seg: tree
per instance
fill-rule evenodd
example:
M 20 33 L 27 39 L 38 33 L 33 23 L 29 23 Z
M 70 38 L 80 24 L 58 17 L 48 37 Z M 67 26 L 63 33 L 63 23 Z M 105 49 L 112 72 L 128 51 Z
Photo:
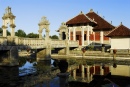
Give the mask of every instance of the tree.
M 29 38 L 38 38 L 39 36 L 39 34 L 30 33 L 26 36 Z
M 18 29 L 16 33 L 15 31 L 15 35 L 19 37 L 26 37 L 26 33 L 22 30 L 20 28 L 19 31 Z
M 53 35 L 49 37 L 52 39 L 58 39 L 58 36 L 57 35 Z

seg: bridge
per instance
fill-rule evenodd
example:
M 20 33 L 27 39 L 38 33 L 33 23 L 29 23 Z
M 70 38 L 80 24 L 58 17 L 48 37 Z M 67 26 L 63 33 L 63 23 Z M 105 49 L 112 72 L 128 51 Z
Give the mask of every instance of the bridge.
M 2 18 L 3 19 L 2 28 L 3 32 L 1 37 L 0 35 L 0 49 L 1 53 L 0 56 L 0 60 L 1 62 L 3 58 L 9 58 L 18 59 L 18 50 L 23 49 L 21 50 L 33 49 L 37 49 L 37 57 L 40 58 L 46 58 L 50 57 L 51 53 L 52 48 L 53 49 L 55 49 L 59 50 L 57 49 L 64 51 L 64 54 L 68 55 L 69 53 L 69 49 L 71 48 L 75 48 L 79 46 L 79 42 L 77 41 L 69 41 L 68 38 L 68 29 L 66 25 L 67 24 L 62 24 L 60 28 L 61 29 L 65 29 L 65 35 L 66 39 L 64 40 L 58 40 L 50 39 L 49 36 L 50 29 L 49 28 L 50 23 L 49 22 L 46 18 L 47 17 L 42 17 L 40 22 L 38 23 L 39 27 L 39 31 L 38 29 L 39 34 L 39 38 L 27 38 L 19 37 L 15 36 L 15 26 L 16 28 L 15 21 L 15 17 L 11 11 L 11 8 L 9 7 L 7 7 L 5 11 L 5 13 Z M 7 36 L 7 28 L 10 27 L 11 31 L 11 35 L 9 36 Z M 42 34 L 43 30 L 44 28 L 46 33 L 45 38 L 43 38 Z M 7 25 L 10 24 L 9 26 Z

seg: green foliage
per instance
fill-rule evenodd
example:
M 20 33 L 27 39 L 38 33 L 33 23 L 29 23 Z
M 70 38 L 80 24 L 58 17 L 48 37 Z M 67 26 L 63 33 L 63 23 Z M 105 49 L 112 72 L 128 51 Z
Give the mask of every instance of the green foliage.
M 26 36 L 29 38 L 38 38 L 39 36 L 39 34 L 31 33 L 30 33 Z
M 49 37 L 52 39 L 58 39 L 58 36 L 57 35 L 53 35 Z
M 15 35 L 19 37 L 26 37 L 26 33 L 22 30 L 20 28 L 19 31 L 18 29 L 16 33 L 15 31 Z

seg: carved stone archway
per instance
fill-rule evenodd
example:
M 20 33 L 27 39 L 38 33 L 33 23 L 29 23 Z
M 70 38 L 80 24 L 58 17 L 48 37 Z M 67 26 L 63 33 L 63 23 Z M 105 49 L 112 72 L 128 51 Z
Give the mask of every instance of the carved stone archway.
M 49 27 L 50 23 L 49 22 L 46 18 L 46 17 L 43 16 L 41 19 L 40 23 L 38 24 L 39 26 L 39 31 L 38 29 L 39 34 L 39 38 L 42 39 L 42 35 L 43 29 L 47 29 L 45 30 L 46 34 L 45 39 L 48 39 L 49 37 L 49 31 L 50 33 Z
M 7 37 L 7 27 L 8 29 L 7 25 L 10 24 L 11 31 L 10 34 L 11 32 L 11 37 L 14 37 L 15 35 L 15 27 L 16 27 L 15 23 L 15 19 L 16 15 L 15 17 L 11 11 L 11 7 L 8 6 L 5 10 L 5 13 L 2 18 L 3 20 L 2 28 L 3 30 L 3 37 Z
M 59 39 L 62 40 L 63 40 L 63 31 L 65 34 L 65 39 L 68 40 L 68 28 L 66 24 L 67 23 L 62 22 L 60 27 L 59 30 Z

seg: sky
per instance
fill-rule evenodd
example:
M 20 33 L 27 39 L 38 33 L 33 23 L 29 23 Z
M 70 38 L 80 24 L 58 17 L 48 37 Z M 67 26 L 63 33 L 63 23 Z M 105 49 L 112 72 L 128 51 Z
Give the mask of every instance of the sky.
M 130 4 L 130 0 L 0 0 L 0 28 L 2 25 L 2 17 L 5 12 L 5 10 L 8 6 L 12 8 L 11 9 L 12 13 L 16 16 L 15 20 L 16 28 L 15 26 L 15 31 L 18 31 L 16 30 L 21 29 L 27 33 L 25 34 L 32 33 L 36 33 L 38 34 L 39 27 L 38 24 L 43 16 L 47 17 L 47 19 L 50 23 L 50 27 L 49 25 L 50 31 L 50 35 L 59 35 L 59 33 L 55 31 L 60 27 L 60 26 L 62 22 L 66 22 L 72 18 L 78 15 L 81 11 L 85 14 L 87 13 L 92 9 L 102 17 L 107 21 L 110 22 L 112 21 L 112 24 L 115 26 L 119 26 L 121 22 L 127 27 L 130 28 Z M 43 36 L 45 33 L 45 28 L 43 31 Z M 10 31 L 10 28 L 7 29 Z

